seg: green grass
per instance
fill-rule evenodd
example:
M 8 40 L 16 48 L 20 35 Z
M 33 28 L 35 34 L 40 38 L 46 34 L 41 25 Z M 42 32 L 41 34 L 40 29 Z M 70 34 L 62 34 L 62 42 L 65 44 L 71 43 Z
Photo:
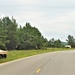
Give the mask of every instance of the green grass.
M 19 59 L 21 58 L 30 56 L 44 53 L 56 51 L 69 50 L 65 48 L 49 48 L 46 50 L 16 50 L 8 51 L 7 56 L 7 58 L 5 59 L 0 59 L 0 63 L 2 63 L 7 62 L 12 60 Z

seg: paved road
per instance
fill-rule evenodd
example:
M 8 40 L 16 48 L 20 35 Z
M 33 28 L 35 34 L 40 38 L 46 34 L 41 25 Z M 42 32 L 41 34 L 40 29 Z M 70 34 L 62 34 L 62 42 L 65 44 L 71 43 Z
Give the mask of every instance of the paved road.
M 0 75 L 75 75 L 75 51 L 61 51 L 59 52 L 54 52 L 42 54 L 29 57 L 18 60 L 15 61 L 2 64 L 0 64 Z

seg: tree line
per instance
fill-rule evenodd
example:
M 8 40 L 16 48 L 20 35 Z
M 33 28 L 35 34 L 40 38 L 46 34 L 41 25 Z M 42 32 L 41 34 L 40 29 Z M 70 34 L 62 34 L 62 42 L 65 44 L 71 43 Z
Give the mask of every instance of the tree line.
M 59 39 L 56 40 L 53 38 L 48 41 L 45 37 L 44 39 L 44 35 L 43 37 L 41 33 L 36 27 L 33 27 L 29 24 L 31 23 L 26 23 L 25 26 L 21 27 L 23 26 L 18 27 L 18 23 L 16 23 L 16 21 L 12 16 L 12 19 L 11 19 L 8 17 L 4 17 L 0 19 L 0 49 L 4 49 L 13 50 L 17 49 L 18 50 L 24 50 L 35 49 L 39 49 L 49 47 L 63 47 L 61 40 Z M 69 42 L 67 43 L 72 43 L 68 40 L 71 40 L 70 37 L 69 37 L 67 41 Z M 73 38 L 72 36 L 71 38 Z

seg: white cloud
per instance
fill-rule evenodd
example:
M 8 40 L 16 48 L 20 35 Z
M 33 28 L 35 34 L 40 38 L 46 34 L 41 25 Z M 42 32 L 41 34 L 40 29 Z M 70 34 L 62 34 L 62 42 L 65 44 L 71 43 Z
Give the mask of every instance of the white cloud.
M 19 24 L 23 25 L 27 22 L 30 22 L 32 26 L 34 26 L 38 28 L 42 33 L 42 34 L 48 38 L 54 37 L 57 38 L 65 39 L 65 36 L 69 35 L 67 34 L 71 34 L 75 35 L 74 33 L 75 29 L 74 30 L 75 26 L 75 3 L 74 5 L 75 1 L 73 0 L 11 0 L 11 1 L 9 0 L 5 1 L 1 0 L 0 3 L 0 11 L 1 15 L 6 16 L 14 16 L 14 17 L 17 21 Z
M 12 0 L 15 2 L 21 5 L 32 5 L 38 2 L 38 0 Z
M 59 31 L 63 33 L 63 32 L 65 30 L 65 31 L 68 30 L 69 32 L 70 28 L 72 29 L 72 28 L 74 28 L 74 25 L 72 25 L 74 21 L 75 22 L 75 14 L 74 15 L 75 11 L 68 12 L 68 13 L 66 12 L 66 13 L 62 13 L 63 14 L 57 15 L 52 20 L 50 16 L 49 17 L 45 17 L 44 14 L 38 11 L 38 12 L 37 11 L 25 11 L 21 13 L 16 16 L 17 19 L 19 23 L 22 23 L 23 26 L 25 24 L 25 22 L 30 22 L 32 25 L 34 24 L 34 25 L 36 25 L 36 27 L 38 27 L 41 31 L 55 31 L 55 32 L 59 32 Z M 63 30 L 63 29 L 65 29 Z M 19 15 L 19 16 L 18 16 Z M 72 23 L 72 24 L 71 24 Z
M 75 36 L 74 32 L 75 30 L 75 24 L 74 26 L 75 22 L 75 10 L 72 10 L 72 11 L 60 14 L 59 16 L 55 16 L 52 20 L 49 18 L 50 16 L 48 18 L 46 17 L 41 17 L 39 23 L 40 21 L 39 26 L 40 24 L 39 28 L 42 32 L 44 36 L 45 35 L 49 40 L 51 37 L 57 38 L 66 39 L 67 35 L 70 35 L 68 34 L 73 35 Z M 41 22 L 41 20 L 42 20 L 42 21 Z
M 65 29 L 73 27 L 75 25 L 70 24 L 72 25 L 68 24 L 71 23 L 75 22 L 75 11 L 70 11 L 72 12 L 64 13 L 63 13 L 58 16 L 59 15 L 55 16 L 52 20 L 49 20 L 49 17 L 47 20 L 49 24 L 45 25 L 48 26 L 48 29 L 50 24 L 51 28 L 61 28 L 59 29 L 64 28 L 62 29 L 66 28 Z
M 65 8 L 63 9 L 68 9 L 66 8 L 70 9 L 75 8 L 75 0 L 39 0 L 39 5 L 43 7 L 58 8 L 61 9 Z

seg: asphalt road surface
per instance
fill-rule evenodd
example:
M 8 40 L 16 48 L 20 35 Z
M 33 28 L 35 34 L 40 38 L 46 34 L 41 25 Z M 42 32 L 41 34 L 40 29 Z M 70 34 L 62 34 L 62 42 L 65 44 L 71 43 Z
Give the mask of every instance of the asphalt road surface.
M 14 61 L 1 64 L 0 65 L 0 75 L 75 75 L 75 51 L 71 50 L 73 51 L 66 51 L 54 52 L 41 54 L 25 58 L 17 60 Z

